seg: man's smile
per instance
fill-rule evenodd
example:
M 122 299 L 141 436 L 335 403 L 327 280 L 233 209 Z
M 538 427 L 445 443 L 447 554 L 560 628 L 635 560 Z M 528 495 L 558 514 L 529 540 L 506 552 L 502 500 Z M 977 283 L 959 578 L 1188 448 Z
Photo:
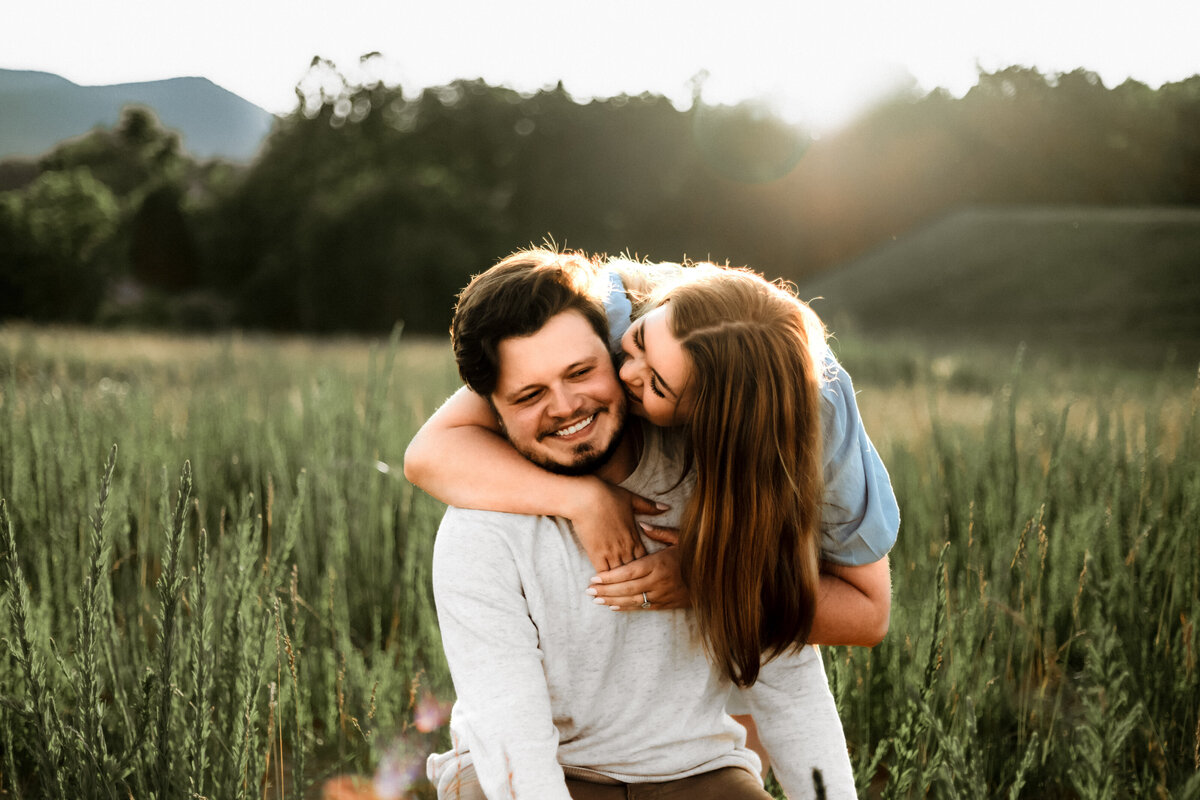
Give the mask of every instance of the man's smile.
M 540 438 L 544 438 L 548 435 L 552 435 L 561 438 L 569 437 L 586 429 L 595 421 L 598 412 L 594 412 L 587 417 L 566 427 L 545 434 Z

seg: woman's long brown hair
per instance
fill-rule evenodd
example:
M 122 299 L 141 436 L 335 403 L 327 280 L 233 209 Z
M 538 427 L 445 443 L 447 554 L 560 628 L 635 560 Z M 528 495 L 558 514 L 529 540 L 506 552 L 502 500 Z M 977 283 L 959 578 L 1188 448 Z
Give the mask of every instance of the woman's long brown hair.
M 667 291 L 672 331 L 691 360 L 691 375 L 686 390 L 694 402 L 689 434 L 698 478 L 695 492 L 682 518 L 680 545 L 682 576 L 691 593 L 698 626 L 711 659 L 738 685 L 749 686 L 756 681 L 761 663 L 807 642 L 812 627 L 818 582 L 819 529 L 823 487 L 819 385 L 825 341 L 823 325 L 813 312 L 786 289 L 743 269 L 692 267 L 699 271 Z

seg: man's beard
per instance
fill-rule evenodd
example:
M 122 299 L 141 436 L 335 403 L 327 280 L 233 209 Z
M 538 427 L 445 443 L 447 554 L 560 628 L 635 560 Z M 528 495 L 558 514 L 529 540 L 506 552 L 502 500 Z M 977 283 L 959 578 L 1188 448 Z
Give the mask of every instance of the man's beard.
M 578 446 L 575 452 L 578 458 L 570 464 L 563 464 L 548 458 L 544 454 L 527 451 L 513 443 L 515 448 L 526 458 L 536 465 L 556 474 L 571 476 L 587 475 L 603 467 L 618 449 L 623 439 L 626 425 L 625 412 L 623 407 L 610 413 L 616 414 L 617 430 L 608 446 L 602 451 L 595 450 L 589 442 Z

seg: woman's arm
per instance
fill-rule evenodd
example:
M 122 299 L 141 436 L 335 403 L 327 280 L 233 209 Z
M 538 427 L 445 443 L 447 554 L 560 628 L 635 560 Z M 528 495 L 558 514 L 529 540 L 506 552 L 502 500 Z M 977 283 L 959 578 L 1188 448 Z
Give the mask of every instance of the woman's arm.
M 888 630 L 890 614 L 891 592 L 889 560 L 885 555 L 881 560 L 860 566 L 842 566 L 822 561 L 816 613 L 809 639 L 810 643 L 828 645 L 850 645 L 872 647 L 880 643 Z
M 522 514 L 559 516 L 570 519 L 596 570 L 610 569 L 645 554 L 633 513 L 652 514 L 661 511 L 650 502 L 592 476 L 562 476 L 544 470 L 524 458 L 500 435 L 498 422 L 487 401 L 464 387 L 449 398 L 424 424 L 407 447 L 404 460 L 404 477 L 442 502 L 464 508 L 483 509 Z
M 822 561 L 817 607 L 809 640 L 811 644 L 864 646 L 872 647 L 881 642 L 889 627 L 891 592 L 889 559 L 885 556 L 880 560 L 861 566 L 844 566 Z M 597 575 L 588 593 L 615 610 L 640 610 L 644 591 L 652 602 L 651 608 L 666 609 L 690 606 L 690 600 L 680 578 L 678 560 L 672 547 L 643 559 Z M 678 534 L 674 529 L 643 526 L 651 538 L 674 544 Z
M 880 642 L 888 629 L 891 597 L 888 552 L 896 540 L 900 523 L 898 507 L 887 470 L 863 426 L 851 377 L 829 352 L 824 362 L 826 380 L 822 386 L 822 423 L 825 493 L 822 511 L 821 566 L 817 611 L 810 640 L 816 644 L 874 646 Z M 843 566 L 836 562 L 857 564 L 861 566 Z

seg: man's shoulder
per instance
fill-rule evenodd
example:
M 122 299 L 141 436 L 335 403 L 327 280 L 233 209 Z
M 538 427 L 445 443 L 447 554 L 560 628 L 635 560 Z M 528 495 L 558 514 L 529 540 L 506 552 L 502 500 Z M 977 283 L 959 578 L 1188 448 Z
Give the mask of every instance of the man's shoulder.
M 554 537 L 555 518 L 452 507 L 448 507 L 437 530 L 433 548 L 435 569 L 439 565 L 487 562 L 500 563 L 522 563 L 531 557 L 537 559 L 535 549 Z
M 689 490 L 683 471 L 689 463 L 687 456 L 688 441 L 685 431 L 678 427 L 659 427 L 637 420 L 641 427 L 643 445 L 638 464 L 634 471 L 621 485 L 625 488 L 647 497 L 657 498 L 667 494 L 675 494 L 679 489 Z
M 518 514 L 487 510 L 469 509 L 450 506 L 446 510 L 437 532 L 437 542 L 465 541 L 476 547 L 492 547 L 499 544 L 515 551 L 526 550 L 532 542 L 547 538 L 550 532 L 561 530 L 566 526 L 566 522 L 555 517 Z
M 468 529 L 480 532 L 489 532 L 499 536 L 529 531 L 545 524 L 553 524 L 554 518 L 477 509 L 471 509 L 452 506 L 448 506 L 439 526 L 439 536 L 442 532 Z
M 661 469 L 673 474 L 673 479 L 677 479 L 679 471 L 687 458 L 687 451 L 690 443 L 685 429 L 681 426 L 661 427 L 645 424 L 645 446 L 642 460 L 656 465 Z

